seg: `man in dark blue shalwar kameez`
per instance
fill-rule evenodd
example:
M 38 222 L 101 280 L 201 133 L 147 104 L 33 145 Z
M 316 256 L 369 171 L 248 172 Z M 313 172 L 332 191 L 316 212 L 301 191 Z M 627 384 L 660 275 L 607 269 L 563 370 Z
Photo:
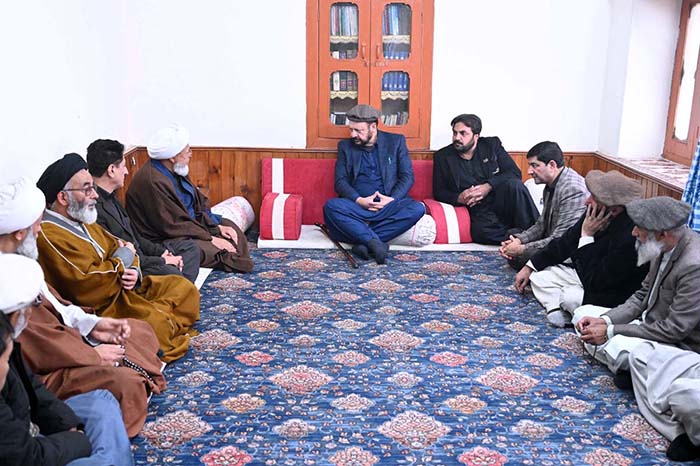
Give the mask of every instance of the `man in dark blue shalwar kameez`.
M 329 200 L 324 207 L 324 217 L 333 239 L 354 244 L 352 252 L 361 259 L 367 260 L 372 256 L 379 265 L 385 263 L 389 248 L 387 242 L 411 228 L 425 213 L 424 205 L 408 197 L 408 193 L 414 182 L 414 175 L 404 136 L 377 130 L 377 124 L 380 113 L 369 105 L 357 105 L 347 112 L 351 137 L 338 143 L 338 154 L 335 169 L 335 189 L 340 197 Z

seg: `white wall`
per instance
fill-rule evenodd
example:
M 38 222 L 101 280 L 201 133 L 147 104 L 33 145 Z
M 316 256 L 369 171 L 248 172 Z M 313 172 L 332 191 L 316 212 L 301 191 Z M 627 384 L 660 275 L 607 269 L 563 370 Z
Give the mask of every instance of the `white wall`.
M 123 114 L 111 111 L 115 101 L 112 94 L 119 86 L 119 63 L 111 59 L 120 49 L 118 36 L 101 35 L 101 24 L 114 14 L 107 3 L 98 8 L 98 2 L 67 0 L 62 2 L 39 1 L 12 2 L 11 6 L 5 6 L 0 17 L 0 45 L 2 64 L 0 77 L 0 179 L 12 178 L 21 173 L 36 178 L 48 163 L 71 151 L 84 152 L 88 143 L 100 135 L 118 133 Z
M 436 0 L 432 126 L 431 147 L 436 148 L 446 145 L 451 139 L 450 119 L 460 113 L 477 113 L 483 120 L 483 135 L 499 135 L 508 150 L 526 150 L 536 143 L 547 139 L 556 141 L 567 151 L 597 150 L 601 100 L 605 74 L 605 55 L 610 17 L 608 0 L 569 1 L 551 0 L 503 0 L 487 2 L 479 0 Z
M 670 95 L 670 87 L 673 70 L 675 50 L 678 37 L 681 0 L 636 0 L 633 6 L 630 36 L 630 45 L 627 63 L 627 70 L 624 88 L 624 103 L 620 118 L 619 147 L 610 153 L 626 158 L 647 158 L 662 155 Z
M 190 130 L 193 145 L 279 147 L 302 148 L 306 143 L 306 31 L 305 27 L 306 9 L 304 0 L 232 1 L 153 0 L 130 2 L 123 32 L 127 48 L 125 70 L 128 74 L 128 95 L 125 100 L 126 134 L 131 143 L 145 146 L 148 136 L 160 127 L 172 121 L 178 121 Z
M 272 0 L 253 2 L 222 0 L 125 0 L 118 2 L 96 2 L 92 0 L 26 0 L 5 8 L 0 19 L 3 71 L 0 75 L 0 178 L 21 171 L 36 177 L 49 162 L 72 150 L 83 154 L 88 143 L 98 137 L 116 138 L 129 145 L 144 145 L 154 129 L 175 120 L 190 128 L 193 145 L 301 148 L 306 141 L 306 0 Z M 680 0 L 497 0 L 436 0 L 431 146 L 438 149 L 450 141 L 449 119 L 461 112 L 475 112 L 484 119 L 484 135 L 499 135 L 509 150 L 526 150 L 541 139 L 557 140 L 566 151 L 602 150 L 613 155 L 656 155 L 660 147 L 665 116 Z

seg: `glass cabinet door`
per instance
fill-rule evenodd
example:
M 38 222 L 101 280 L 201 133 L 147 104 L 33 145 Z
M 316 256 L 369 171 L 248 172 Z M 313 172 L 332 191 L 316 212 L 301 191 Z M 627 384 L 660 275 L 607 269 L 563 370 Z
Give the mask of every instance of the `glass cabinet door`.
M 346 125 L 345 113 L 354 106 L 358 104 L 358 75 L 352 71 L 335 71 L 331 73 L 329 85 L 330 91 L 330 120 L 333 125 Z
M 339 59 L 353 59 L 357 57 L 359 40 L 358 39 L 358 6 L 352 3 L 333 3 L 330 9 L 330 53 L 332 58 Z
M 410 57 L 411 47 L 411 27 L 412 11 L 410 6 L 406 4 L 396 3 L 391 3 L 384 6 L 382 18 L 382 52 L 384 59 L 391 60 L 405 60 Z
M 409 73 L 402 71 L 388 71 L 383 74 L 382 79 L 382 83 L 381 100 L 382 106 L 381 110 L 383 123 L 387 126 L 402 126 L 407 124 L 409 120 L 409 112 L 410 78 Z

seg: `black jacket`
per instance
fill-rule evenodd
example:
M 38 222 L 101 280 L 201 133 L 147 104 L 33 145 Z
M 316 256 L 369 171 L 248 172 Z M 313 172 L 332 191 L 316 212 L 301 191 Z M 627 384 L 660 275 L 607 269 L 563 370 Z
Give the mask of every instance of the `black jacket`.
M 635 247 L 635 238 L 631 233 L 634 225 L 625 211 L 615 217 L 606 229 L 595 234 L 593 243 L 578 248 L 582 225 L 585 218 L 585 214 L 559 238 L 555 238 L 542 250 L 530 259 L 536 270 L 542 270 L 547 267 L 559 264 L 570 257 L 583 286 L 584 291 L 583 304 L 590 304 L 607 307 L 614 307 L 624 302 L 637 290 L 648 271 L 648 264 L 636 267 L 637 255 Z
M 141 236 L 133 229 L 127 213 L 124 208 L 115 197 L 113 193 L 108 193 L 98 186 L 96 187 L 99 196 L 96 206 L 98 214 L 97 223 L 113 235 L 118 237 L 133 244 L 139 257 L 142 270 L 165 265 L 165 260 L 160 256 L 167 250 L 163 245 L 149 240 Z
M 9 361 L 9 370 L 5 384 L 0 393 L 0 463 L 4 466 L 26 466 L 31 465 L 54 466 L 62 466 L 78 458 L 86 457 L 91 454 L 91 444 L 83 432 L 69 431 L 75 427 L 83 429 L 82 422 L 66 404 L 57 398 L 26 368 L 22 359 L 20 345 L 16 342 Z M 30 433 L 30 421 L 38 426 L 42 436 L 33 437 Z
M 510 156 L 503 147 L 498 137 L 480 137 L 472 160 L 481 162 L 475 165 L 476 177 L 473 181 L 473 185 L 488 183 L 496 190 L 501 183 L 511 178 L 521 180 L 522 175 L 520 170 Z M 433 177 L 433 197 L 438 201 L 454 205 L 459 205 L 457 201 L 459 194 L 465 189 L 472 187 L 466 185 L 460 186 L 460 155 L 451 144 L 439 150 L 434 154 Z M 494 195 L 492 190 L 484 201 L 488 201 Z

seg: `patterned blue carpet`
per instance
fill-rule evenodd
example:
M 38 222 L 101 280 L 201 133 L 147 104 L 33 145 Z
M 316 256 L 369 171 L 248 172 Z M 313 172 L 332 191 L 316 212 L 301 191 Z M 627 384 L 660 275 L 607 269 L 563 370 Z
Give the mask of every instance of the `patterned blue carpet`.
M 167 367 L 168 391 L 152 399 L 147 426 L 134 443 L 137 464 L 276 465 L 493 465 L 645 465 L 668 464 L 664 454 L 668 443 L 639 416 L 632 393 L 617 391 L 607 370 L 587 356 L 573 333 L 545 326 L 542 311 L 532 295 L 520 296 L 512 287 L 514 274 L 495 253 L 391 253 L 388 267 L 366 262 L 353 271 L 334 250 L 253 250 L 257 270 L 247 276 L 212 273 L 202 288 L 202 319 L 198 325 L 200 332 L 186 357 Z

